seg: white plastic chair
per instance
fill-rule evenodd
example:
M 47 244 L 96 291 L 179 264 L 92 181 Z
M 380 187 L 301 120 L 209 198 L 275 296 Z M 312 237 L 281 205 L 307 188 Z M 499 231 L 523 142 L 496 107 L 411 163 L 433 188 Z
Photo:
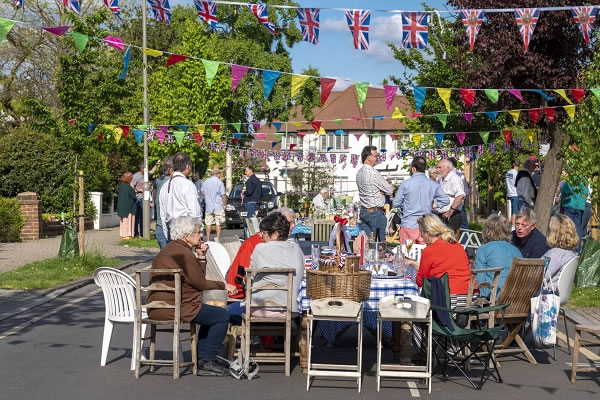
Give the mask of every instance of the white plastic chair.
M 407 250 L 406 244 L 403 244 L 401 248 L 402 250 L 402 254 L 406 257 L 416 261 L 418 263 L 420 263 L 421 256 L 423 249 L 427 246 L 424 244 L 413 244 L 411 247 L 410 251 Z
M 560 273 L 558 281 L 558 291 L 560 299 L 560 306 L 559 315 L 563 316 L 565 332 L 567 339 L 568 354 L 571 354 L 567 325 L 567 318 L 566 318 L 563 306 L 567 304 L 572 288 L 578 264 L 579 257 L 575 257 L 575 258 L 566 263 Z
M 224 280 L 227 275 L 230 266 L 232 261 L 226 248 L 222 244 L 215 242 L 210 241 L 205 243 L 209 246 L 209 251 L 213 257 Z
M 105 321 L 100 365 L 105 366 L 109 347 L 113 329 L 114 323 L 135 323 L 136 308 L 135 295 L 135 281 L 127 274 L 117 269 L 106 267 L 100 267 L 94 273 L 94 282 L 102 288 L 105 304 Z M 136 330 L 133 325 L 133 342 L 132 349 L 131 370 L 135 370 L 136 348 Z M 145 323 L 142 327 L 142 337 L 144 337 L 146 326 Z M 147 317 L 146 311 L 142 310 L 143 318 Z

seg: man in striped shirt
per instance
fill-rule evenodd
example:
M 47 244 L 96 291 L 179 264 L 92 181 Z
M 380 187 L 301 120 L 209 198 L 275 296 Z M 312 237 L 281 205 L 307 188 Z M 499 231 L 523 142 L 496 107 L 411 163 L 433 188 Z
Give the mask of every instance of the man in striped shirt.
M 370 236 L 373 232 L 378 241 L 385 241 L 385 231 L 387 222 L 385 213 L 383 208 L 385 203 L 385 194 L 389 195 L 393 195 L 393 189 L 392 185 L 388 183 L 374 167 L 378 162 L 377 146 L 365 146 L 362 151 L 361 158 L 363 165 L 356 175 L 356 179 L 360 200 L 360 229 Z

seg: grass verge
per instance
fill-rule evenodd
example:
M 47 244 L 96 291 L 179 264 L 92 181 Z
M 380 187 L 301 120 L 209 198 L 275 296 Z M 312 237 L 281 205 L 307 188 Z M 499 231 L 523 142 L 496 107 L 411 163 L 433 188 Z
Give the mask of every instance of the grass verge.
M 590 287 L 586 288 L 573 288 L 569 299 L 568 306 L 573 308 L 578 307 L 600 307 L 600 287 Z
M 103 266 L 113 267 L 120 264 L 120 260 L 113 258 L 107 258 L 96 252 L 73 258 L 62 258 L 56 257 L 28 264 L 8 272 L 0 274 L 0 288 L 25 290 L 40 289 L 46 289 L 67 282 L 90 275 L 97 268 Z
M 150 239 L 145 239 L 138 237 L 128 240 L 121 240 L 119 243 L 120 246 L 124 246 L 126 245 L 130 247 L 145 248 L 159 248 L 158 242 L 156 240 L 154 234 L 152 234 Z

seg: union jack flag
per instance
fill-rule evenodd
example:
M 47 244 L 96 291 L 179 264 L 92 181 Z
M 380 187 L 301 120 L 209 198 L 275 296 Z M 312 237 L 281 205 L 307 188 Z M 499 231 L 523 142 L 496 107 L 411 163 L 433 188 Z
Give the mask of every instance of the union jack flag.
M 318 45 L 319 26 L 319 17 L 320 9 L 316 8 L 297 8 L 297 13 L 299 21 L 301 27 L 302 35 L 303 40 L 315 45 Z
M 346 16 L 347 22 L 353 36 L 353 42 L 355 49 L 368 50 L 369 44 L 369 34 L 368 36 L 370 20 L 370 10 L 346 10 Z
M 252 13 L 267 30 L 273 35 L 275 34 L 275 25 L 268 20 L 268 10 L 267 5 L 261 4 L 262 5 L 256 4 L 247 4 L 248 8 Z
M 118 17 L 120 17 L 120 9 L 119 5 L 118 0 L 103 0 L 105 5 Z
M 525 50 L 527 51 L 532 36 L 539 18 L 540 11 L 535 8 L 524 8 L 522 9 L 515 9 L 514 15 L 515 13 L 516 22 L 519 28 L 522 38 L 523 38 Z
M 475 42 L 484 18 L 485 12 L 484 10 L 462 10 L 462 21 L 466 31 L 470 46 L 470 50 L 473 50 Z
M 588 6 L 586 7 L 576 7 L 572 8 L 572 13 L 573 17 L 584 37 L 586 45 L 589 45 L 590 41 L 590 37 L 592 28 L 592 24 L 594 23 L 597 10 L 596 6 Z
M 402 12 L 402 44 L 404 48 L 408 48 L 423 49 L 427 47 L 428 43 L 428 12 Z
M 170 5 L 168 0 L 148 0 L 148 2 L 152 8 L 154 14 L 155 20 L 165 22 L 170 23 L 171 13 Z
M 66 8 L 71 11 L 77 14 L 79 14 L 79 1 L 77 0 L 63 0 L 63 3 Z
M 215 27 L 218 21 L 216 14 L 216 3 L 211 1 L 193 0 L 199 17 L 212 27 Z
M 23 8 L 24 6 L 23 1 L 25 0 L 14 0 L 14 4 L 15 8 Z

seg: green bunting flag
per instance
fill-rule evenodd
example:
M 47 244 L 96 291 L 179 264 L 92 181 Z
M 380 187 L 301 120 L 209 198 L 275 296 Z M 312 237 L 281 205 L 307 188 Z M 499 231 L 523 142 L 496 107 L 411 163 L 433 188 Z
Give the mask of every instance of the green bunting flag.
M 367 82 L 356 82 L 355 85 L 356 88 L 359 107 L 362 108 L 364 103 L 366 99 L 369 83 Z
M 278 141 L 281 141 L 283 137 L 286 134 L 282 133 L 276 133 L 276 138 L 277 136 Z
M 185 133 L 182 131 L 175 131 L 173 134 L 178 145 L 178 146 L 182 146 Z
M 75 45 L 79 52 L 83 52 L 85 49 L 87 45 L 88 41 L 88 36 L 86 35 L 75 32 L 70 32 L 70 34 L 75 44 Z
M 445 129 L 447 123 L 447 119 L 448 115 L 446 114 L 435 114 L 436 116 L 442 124 Z
M 0 18 L 0 41 L 4 41 L 5 40 L 7 35 L 11 30 L 14 25 L 15 25 L 16 21 L 8 20 L 9 19 Z
M 499 95 L 499 91 L 496 89 L 485 89 L 485 93 L 490 100 L 494 103 L 497 103 L 498 101 Z
M 143 130 L 148 130 L 149 126 L 147 125 L 137 125 L 137 128 Z
M 217 72 L 220 63 L 216 61 L 212 61 L 203 59 L 201 60 L 203 64 L 205 69 L 206 79 L 209 87 L 211 87 L 212 83 L 213 80 Z
M 485 144 L 487 144 L 488 143 L 489 133 L 490 132 L 480 132 L 480 135 Z
M 332 121 L 334 122 L 341 126 L 342 124 L 342 119 L 336 119 Z
M 230 125 L 231 125 L 235 128 L 236 132 L 238 132 L 239 134 L 241 127 L 241 123 L 237 122 L 235 123 L 230 123 Z
M 596 98 L 600 99 L 600 89 L 589 89 Z

